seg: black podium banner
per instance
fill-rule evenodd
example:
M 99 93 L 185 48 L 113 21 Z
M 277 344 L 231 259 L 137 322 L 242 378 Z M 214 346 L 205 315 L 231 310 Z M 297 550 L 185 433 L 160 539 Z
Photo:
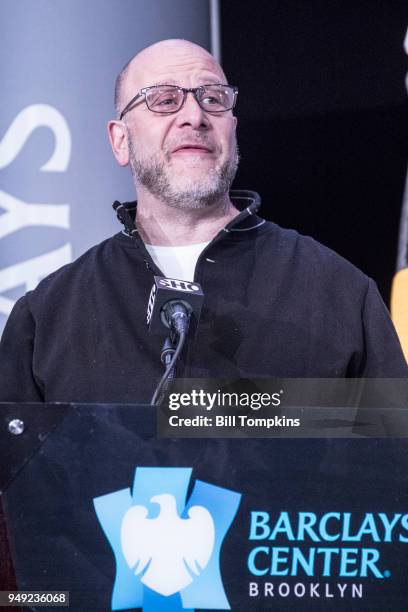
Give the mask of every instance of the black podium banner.
M 79 612 L 141 609 L 148 612 L 199 610 L 406 610 L 408 598 L 408 440 L 395 438 L 231 439 L 157 439 L 155 410 L 148 406 L 120 405 L 23 405 L 1 404 L 0 461 L 0 489 L 15 580 L 14 592 L 69 593 L 69 609 Z M 43 606 L 32 601 L 24 609 L 41 610 Z

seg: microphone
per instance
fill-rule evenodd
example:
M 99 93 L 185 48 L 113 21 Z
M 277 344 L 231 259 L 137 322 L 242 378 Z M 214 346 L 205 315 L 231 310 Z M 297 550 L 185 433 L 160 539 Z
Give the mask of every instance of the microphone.
M 165 323 L 178 337 L 183 333 L 187 335 L 189 329 L 190 317 L 192 310 L 191 306 L 186 301 L 169 300 L 171 301 L 166 302 L 162 308 L 162 314 L 164 315 Z
M 156 388 L 151 401 L 151 405 L 158 405 L 162 402 L 164 395 L 175 376 L 176 370 L 176 363 L 183 349 L 190 326 L 193 334 L 197 331 L 204 295 L 199 283 L 154 276 L 154 282 L 149 297 L 147 309 L 147 323 L 150 333 L 162 335 L 164 332 L 167 336 L 170 329 L 171 335 L 165 339 L 161 354 L 161 360 L 165 367 L 165 371 Z
M 148 302 L 147 311 L 147 325 L 151 334 L 159 335 L 168 334 L 169 329 L 178 336 L 182 333 L 187 335 L 189 328 L 192 334 L 196 333 L 199 320 L 204 299 L 204 295 L 199 283 L 187 281 L 154 276 L 154 283 L 151 290 Z

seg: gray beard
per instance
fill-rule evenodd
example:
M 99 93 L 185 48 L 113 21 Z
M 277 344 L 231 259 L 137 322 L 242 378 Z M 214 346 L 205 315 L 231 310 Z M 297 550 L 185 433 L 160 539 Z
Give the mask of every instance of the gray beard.
M 138 184 L 144 187 L 152 194 L 170 207 L 180 209 L 201 209 L 215 204 L 228 192 L 233 181 L 238 167 L 239 157 L 237 145 L 233 154 L 223 165 L 212 170 L 201 183 L 197 181 L 184 189 L 179 189 L 172 184 L 166 165 L 154 155 L 147 159 L 137 160 L 132 140 L 129 138 L 130 165 L 136 188 Z

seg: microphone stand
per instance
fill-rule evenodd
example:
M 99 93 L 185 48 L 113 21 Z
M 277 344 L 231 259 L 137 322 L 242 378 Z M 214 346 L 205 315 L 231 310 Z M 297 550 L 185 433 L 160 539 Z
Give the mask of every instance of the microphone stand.
M 160 359 L 166 369 L 170 363 L 173 355 L 176 349 L 174 341 L 174 336 L 172 339 L 173 333 L 172 336 L 168 336 L 165 340 L 161 351 L 161 355 Z
M 188 332 L 190 320 L 190 313 L 185 304 L 178 300 L 172 300 L 163 305 L 163 310 L 168 326 L 171 330 L 171 336 L 167 337 L 162 348 L 161 355 L 161 360 L 166 369 L 155 391 L 151 401 L 151 405 L 160 405 L 163 399 L 164 395 L 175 375 L 175 366 L 183 348 Z
M 165 371 L 158 385 L 157 386 L 151 401 L 151 405 L 160 405 L 163 400 L 165 392 L 166 392 L 175 376 L 176 367 L 176 363 L 181 353 L 187 336 L 187 331 L 182 330 L 176 333 L 172 332 L 171 336 L 166 338 L 161 353 L 161 360 L 165 367 Z
M 176 364 L 170 365 L 176 351 L 176 344 L 174 334 L 172 334 L 166 338 L 162 347 L 160 359 L 165 368 L 165 372 L 163 378 L 165 377 L 163 383 L 159 384 L 150 404 L 156 405 L 160 405 L 162 402 L 166 393 L 175 377 L 176 371 Z M 160 392 L 160 397 L 158 392 L 158 391 Z

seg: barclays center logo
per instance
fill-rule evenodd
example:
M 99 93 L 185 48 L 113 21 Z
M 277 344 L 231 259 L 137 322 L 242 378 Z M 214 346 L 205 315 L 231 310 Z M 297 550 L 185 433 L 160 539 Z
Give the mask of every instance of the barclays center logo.
M 128 488 L 113 492 L 94 499 L 94 507 L 101 526 L 112 548 L 116 563 L 116 573 L 111 604 L 112 610 L 125 610 L 139 607 L 148 612 L 192 610 L 196 608 L 228 610 L 230 606 L 223 586 L 219 561 L 222 543 L 239 507 L 241 497 L 239 493 L 201 481 L 197 480 L 188 499 L 187 495 L 193 468 L 157 468 L 137 467 L 132 490 Z

